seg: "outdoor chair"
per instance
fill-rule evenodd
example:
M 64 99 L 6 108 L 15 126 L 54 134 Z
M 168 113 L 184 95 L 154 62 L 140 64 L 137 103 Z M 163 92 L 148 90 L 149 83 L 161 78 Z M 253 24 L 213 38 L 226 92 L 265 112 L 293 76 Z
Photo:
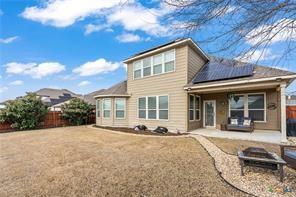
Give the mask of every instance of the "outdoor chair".
M 252 132 L 254 131 L 254 122 L 251 118 L 243 117 L 229 117 L 228 120 L 227 126 L 227 130 L 232 131 Z

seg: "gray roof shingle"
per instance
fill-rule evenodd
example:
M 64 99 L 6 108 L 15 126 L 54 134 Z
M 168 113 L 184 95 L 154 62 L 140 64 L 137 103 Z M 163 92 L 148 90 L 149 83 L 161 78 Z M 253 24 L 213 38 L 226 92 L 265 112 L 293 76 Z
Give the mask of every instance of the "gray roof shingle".
M 94 96 L 96 97 L 113 96 L 129 96 L 127 92 L 127 81 L 125 81 L 127 80 L 123 81 L 114 85 L 111 87 L 100 92 L 96 95 Z

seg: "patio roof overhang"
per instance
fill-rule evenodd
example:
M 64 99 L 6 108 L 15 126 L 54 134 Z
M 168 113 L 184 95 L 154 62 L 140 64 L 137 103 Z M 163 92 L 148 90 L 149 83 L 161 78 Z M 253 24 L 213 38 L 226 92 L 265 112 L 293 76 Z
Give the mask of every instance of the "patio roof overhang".
M 187 90 L 187 92 L 192 93 L 202 93 L 223 92 L 240 91 L 249 90 L 264 89 L 275 88 L 279 87 L 282 84 L 286 84 L 287 87 L 292 81 L 293 81 L 296 76 L 296 75 L 290 75 L 288 76 L 276 77 L 268 78 L 252 79 L 246 80 L 242 80 L 227 82 L 216 83 L 210 84 L 201 84 L 184 87 L 184 90 Z

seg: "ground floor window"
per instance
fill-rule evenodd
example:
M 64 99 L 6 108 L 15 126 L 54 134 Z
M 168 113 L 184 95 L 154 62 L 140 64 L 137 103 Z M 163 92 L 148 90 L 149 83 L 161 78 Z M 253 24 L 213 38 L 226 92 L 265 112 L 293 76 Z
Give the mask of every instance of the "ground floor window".
M 189 97 L 189 120 L 193 121 L 194 120 L 200 120 L 200 96 L 192 94 L 190 94 Z
M 138 118 L 142 119 L 157 120 L 167 120 L 168 118 L 169 110 L 169 106 L 168 102 L 169 102 L 168 96 L 149 96 L 147 97 L 142 97 L 138 98 Z
M 253 119 L 255 121 L 260 121 L 265 122 L 266 120 L 266 94 L 264 93 L 248 93 L 250 94 L 245 94 L 235 95 L 230 98 L 229 105 L 229 113 L 230 117 L 249 117 Z
M 116 98 L 115 101 L 115 115 L 117 119 L 123 119 L 125 118 L 126 102 L 125 98 Z
M 96 100 L 96 115 L 99 119 L 101 113 L 100 106 L 100 100 Z
M 111 108 L 111 99 L 104 99 L 103 102 L 103 117 L 106 118 L 110 118 Z

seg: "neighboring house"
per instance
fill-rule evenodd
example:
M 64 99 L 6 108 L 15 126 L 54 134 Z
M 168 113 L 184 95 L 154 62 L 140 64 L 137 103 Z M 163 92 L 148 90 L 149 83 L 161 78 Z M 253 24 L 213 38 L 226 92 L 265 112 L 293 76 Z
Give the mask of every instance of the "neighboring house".
M 286 102 L 287 106 L 296 106 L 296 95 L 292 94 L 293 95 L 288 95 L 287 98 L 287 102 L 286 100 L 287 104 Z
M 137 54 L 124 61 L 127 65 L 127 80 L 108 89 L 96 96 L 97 102 L 97 114 L 96 125 L 119 127 L 133 127 L 139 124 L 144 124 L 150 129 L 154 129 L 158 126 L 165 126 L 171 131 L 189 131 L 200 128 L 221 128 L 221 124 L 226 123 L 228 117 L 241 116 L 250 117 L 255 120 L 255 130 L 282 130 L 282 139 L 286 140 L 286 89 L 292 81 L 296 78 L 296 74 L 288 71 L 220 58 L 210 57 L 189 38 L 187 39 L 180 39 Z
M 83 96 L 83 100 L 93 106 L 94 106 L 96 105 L 96 101 L 94 97 L 95 96 L 102 93 L 104 90 L 105 89 L 100 89 L 102 90 L 98 90 L 90 93 Z
M 66 89 L 59 89 L 47 88 L 43 88 L 35 92 L 38 96 L 40 96 L 42 101 L 50 107 L 50 111 L 61 111 L 61 106 L 69 101 L 74 98 L 83 98 L 82 95 L 76 94 Z

